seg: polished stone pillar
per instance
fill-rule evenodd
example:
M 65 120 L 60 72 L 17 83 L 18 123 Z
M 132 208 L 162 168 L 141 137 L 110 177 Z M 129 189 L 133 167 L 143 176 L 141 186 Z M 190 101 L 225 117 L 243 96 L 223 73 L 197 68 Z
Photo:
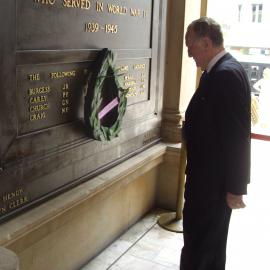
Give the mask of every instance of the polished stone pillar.
M 173 0 L 168 2 L 167 31 L 166 56 L 165 75 L 164 103 L 163 110 L 162 137 L 164 141 L 175 143 L 181 142 L 181 129 L 185 111 L 190 99 L 196 88 L 196 82 L 197 70 L 194 61 L 188 57 L 185 45 L 185 34 L 187 26 L 191 21 L 201 16 L 201 6 L 204 4 L 199 0 Z
M 164 106 L 163 113 L 162 132 L 162 136 L 164 141 L 173 142 L 181 142 L 181 121 L 182 117 L 179 110 L 180 93 L 181 75 L 182 56 L 183 46 L 184 14 L 185 16 L 185 1 L 177 1 L 173 0 L 168 2 L 167 29 L 166 57 L 165 72 L 165 83 Z
M 198 18 L 203 15 L 207 0 L 171 0 L 168 4 L 166 52 L 165 79 L 164 100 L 162 128 L 162 137 L 165 142 L 178 143 L 182 141 L 181 131 L 185 112 L 189 102 L 196 88 L 197 74 L 197 69 L 193 59 L 189 59 L 185 43 L 185 34 L 187 27 L 191 21 Z M 175 212 L 167 213 L 161 216 L 158 222 L 160 226 L 168 230 L 176 232 L 182 232 L 182 212 L 184 192 L 186 152 L 183 142 L 180 147 L 180 158 L 176 165 L 179 169 L 176 186 L 177 193 L 176 198 Z M 167 183 L 169 182 L 168 178 L 165 178 Z

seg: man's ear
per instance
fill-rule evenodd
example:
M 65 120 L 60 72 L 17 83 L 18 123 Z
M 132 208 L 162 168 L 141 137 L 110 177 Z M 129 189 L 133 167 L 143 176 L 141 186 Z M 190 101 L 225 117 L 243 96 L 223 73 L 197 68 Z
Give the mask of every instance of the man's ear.
M 204 49 L 208 49 L 212 46 L 212 42 L 208 37 L 204 37 L 202 40 L 202 44 Z

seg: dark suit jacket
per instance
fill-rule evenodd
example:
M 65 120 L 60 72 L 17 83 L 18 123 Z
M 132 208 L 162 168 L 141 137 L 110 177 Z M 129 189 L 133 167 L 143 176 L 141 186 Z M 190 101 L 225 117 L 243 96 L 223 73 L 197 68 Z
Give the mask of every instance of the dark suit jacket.
M 219 199 L 228 192 L 235 194 L 246 194 L 250 176 L 250 86 L 245 72 L 240 63 L 235 60 L 228 52 L 216 63 L 207 76 L 205 80 L 201 81 L 197 90 L 191 100 L 186 112 L 184 130 L 184 134 L 187 150 L 187 166 L 186 170 L 187 178 L 185 196 L 189 196 L 193 199 Z

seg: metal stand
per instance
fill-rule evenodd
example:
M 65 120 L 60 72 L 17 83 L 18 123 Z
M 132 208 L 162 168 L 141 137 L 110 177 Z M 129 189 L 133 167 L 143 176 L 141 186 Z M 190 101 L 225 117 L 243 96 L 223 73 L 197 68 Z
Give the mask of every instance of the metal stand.
M 177 203 L 177 207 L 176 212 L 171 212 L 163 214 L 161 216 L 158 221 L 158 224 L 163 228 L 170 231 L 179 233 L 183 232 L 182 219 L 182 210 L 183 206 L 184 190 L 185 176 L 186 154 L 186 148 L 184 143 L 182 143 L 180 153 L 179 177 L 178 182 Z

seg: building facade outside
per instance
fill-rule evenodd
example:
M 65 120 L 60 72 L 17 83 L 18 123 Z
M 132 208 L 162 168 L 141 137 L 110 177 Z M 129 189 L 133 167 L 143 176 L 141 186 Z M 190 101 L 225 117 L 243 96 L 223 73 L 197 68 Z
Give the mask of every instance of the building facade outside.
M 267 74 L 270 67 L 270 38 L 267 34 L 269 28 L 270 18 L 268 15 L 270 12 L 270 2 L 266 0 L 238 0 L 220 1 L 208 0 L 208 5 L 207 10 L 208 16 L 212 17 L 218 21 L 222 26 L 224 34 L 224 39 L 226 50 L 232 54 L 241 62 L 245 69 L 249 78 L 252 94 L 252 118 L 253 132 L 257 133 L 270 134 L 269 128 L 270 124 L 270 99 L 268 99 L 270 91 Z

